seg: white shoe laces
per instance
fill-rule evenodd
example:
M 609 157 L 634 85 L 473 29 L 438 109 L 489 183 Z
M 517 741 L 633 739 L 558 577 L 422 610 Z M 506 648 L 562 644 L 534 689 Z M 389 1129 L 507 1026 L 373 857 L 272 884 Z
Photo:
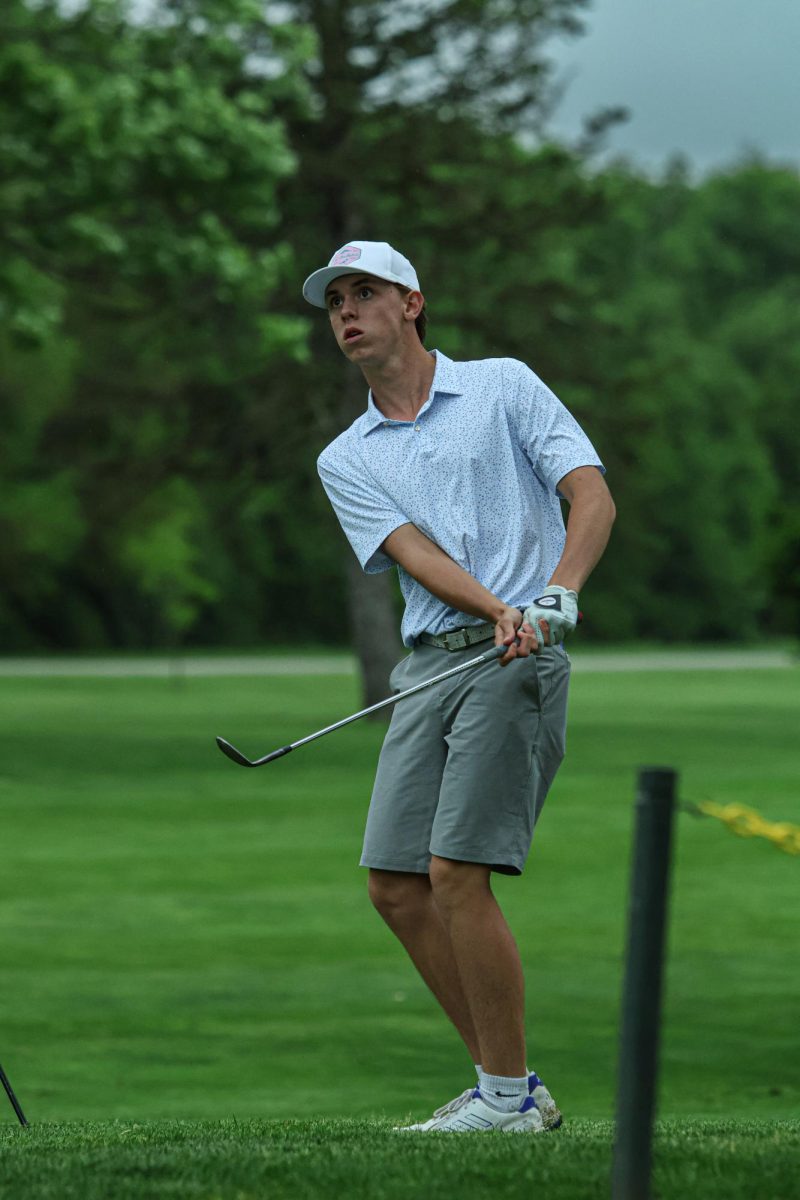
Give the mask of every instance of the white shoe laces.
M 440 1118 L 448 1115 L 458 1110 L 468 1103 L 472 1097 L 474 1089 L 469 1087 L 457 1097 L 438 1109 L 433 1114 L 435 1118 Z

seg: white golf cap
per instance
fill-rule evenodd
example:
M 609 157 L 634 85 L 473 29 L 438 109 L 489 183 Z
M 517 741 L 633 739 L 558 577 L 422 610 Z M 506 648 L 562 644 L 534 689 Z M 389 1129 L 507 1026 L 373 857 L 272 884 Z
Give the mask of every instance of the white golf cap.
M 411 262 L 386 242 L 352 241 L 337 250 L 327 266 L 312 273 L 303 284 L 303 294 L 306 300 L 317 307 L 325 308 L 325 290 L 332 280 L 346 274 L 360 274 L 371 275 L 403 286 L 412 290 L 420 290 L 417 276 Z

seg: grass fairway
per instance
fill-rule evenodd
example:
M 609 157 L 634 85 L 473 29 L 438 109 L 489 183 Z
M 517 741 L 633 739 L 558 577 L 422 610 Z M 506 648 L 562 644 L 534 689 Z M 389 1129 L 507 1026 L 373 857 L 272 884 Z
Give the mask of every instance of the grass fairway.
M 577 1121 L 553 1135 L 528 1136 L 452 1137 L 444 1133 L 420 1138 L 391 1132 L 388 1122 L 345 1120 L 269 1122 L 250 1120 L 241 1122 L 100 1123 L 41 1126 L 15 1138 L 0 1136 L 3 1169 L 0 1198 L 34 1197 L 38 1200 L 188 1200 L 320 1200 L 449 1200 L 495 1194 L 507 1200 L 527 1200 L 536 1195 L 555 1200 L 606 1200 L 609 1194 L 612 1123 Z M 732 1122 L 661 1123 L 655 1136 L 654 1196 L 698 1200 L 793 1200 L 797 1195 L 798 1133 L 788 1123 Z
M 336 720 L 361 704 L 353 678 L 332 676 L 268 679 L 4 679 L 0 806 L 3 864 L 0 892 L 2 1031 L 0 1056 L 33 1127 L 17 1131 L 10 1106 L 3 1110 L 1 1185 L 9 1196 L 264 1196 L 294 1195 L 394 1197 L 417 1170 L 429 1197 L 495 1182 L 511 1197 L 520 1179 L 562 1179 L 558 1197 L 604 1195 L 614 1094 L 618 1014 L 635 768 L 640 764 L 676 766 L 684 798 L 741 801 L 774 819 L 800 821 L 797 750 L 800 691 L 795 671 L 737 673 L 646 673 L 574 677 L 568 756 L 546 808 L 526 875 L 496 884 L 527 964 L 530 1061 L 554 1090 L 570 1125 L 524 1150 L 505 1143 L 463 1148 L 423 1138 L 410 1148 L 356 1119 L 422 1116 L 471 1082 L 471 1064 L 399 948 L 366 901 L 365 874 L 356 865 L 381 728 L 361 722 L 258 771 L 242 771 L 219 755 L 212 738 L 219 732 L 256 755 Z M 663 1035 L 657 1182 L 662 1196 L 791 1197 L 795 1192 L 770 1174 L 772 1162 L 798 1173 L 797 926 L 800 862 L 763 841 L 736 839 L 715 821 L 679 816 Z M 383 1193 L 363 1181 L 382 1153 L 389 1159 Z M 72 1192 L 47 1184 L 63 1163 Z M 105 1188 L 93 1192 L 80 1180 L 95 1173 Z

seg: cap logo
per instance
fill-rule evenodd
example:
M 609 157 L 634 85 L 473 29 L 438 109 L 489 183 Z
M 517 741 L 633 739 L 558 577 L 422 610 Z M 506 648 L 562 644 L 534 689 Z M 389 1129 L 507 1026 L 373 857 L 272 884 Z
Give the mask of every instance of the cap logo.
M 344 247 L 337 252 L 331 260 L 329 266 L 344 266 L 356 261 L 361 257 L 362 252 L 361 248 L 350 245 Z

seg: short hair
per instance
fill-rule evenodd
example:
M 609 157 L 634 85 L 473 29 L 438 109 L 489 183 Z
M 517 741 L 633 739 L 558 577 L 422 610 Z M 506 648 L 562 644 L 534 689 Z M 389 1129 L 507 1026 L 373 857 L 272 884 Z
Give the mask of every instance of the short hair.
M 421 342 L 424 346 L 427 329 L 428 319 L 426 305 L 423 301 L 423 306 L 415 321 L 415 327 Z M 393 284 L 403 295 L 408 294 L 412 289 L 400 284 Z

